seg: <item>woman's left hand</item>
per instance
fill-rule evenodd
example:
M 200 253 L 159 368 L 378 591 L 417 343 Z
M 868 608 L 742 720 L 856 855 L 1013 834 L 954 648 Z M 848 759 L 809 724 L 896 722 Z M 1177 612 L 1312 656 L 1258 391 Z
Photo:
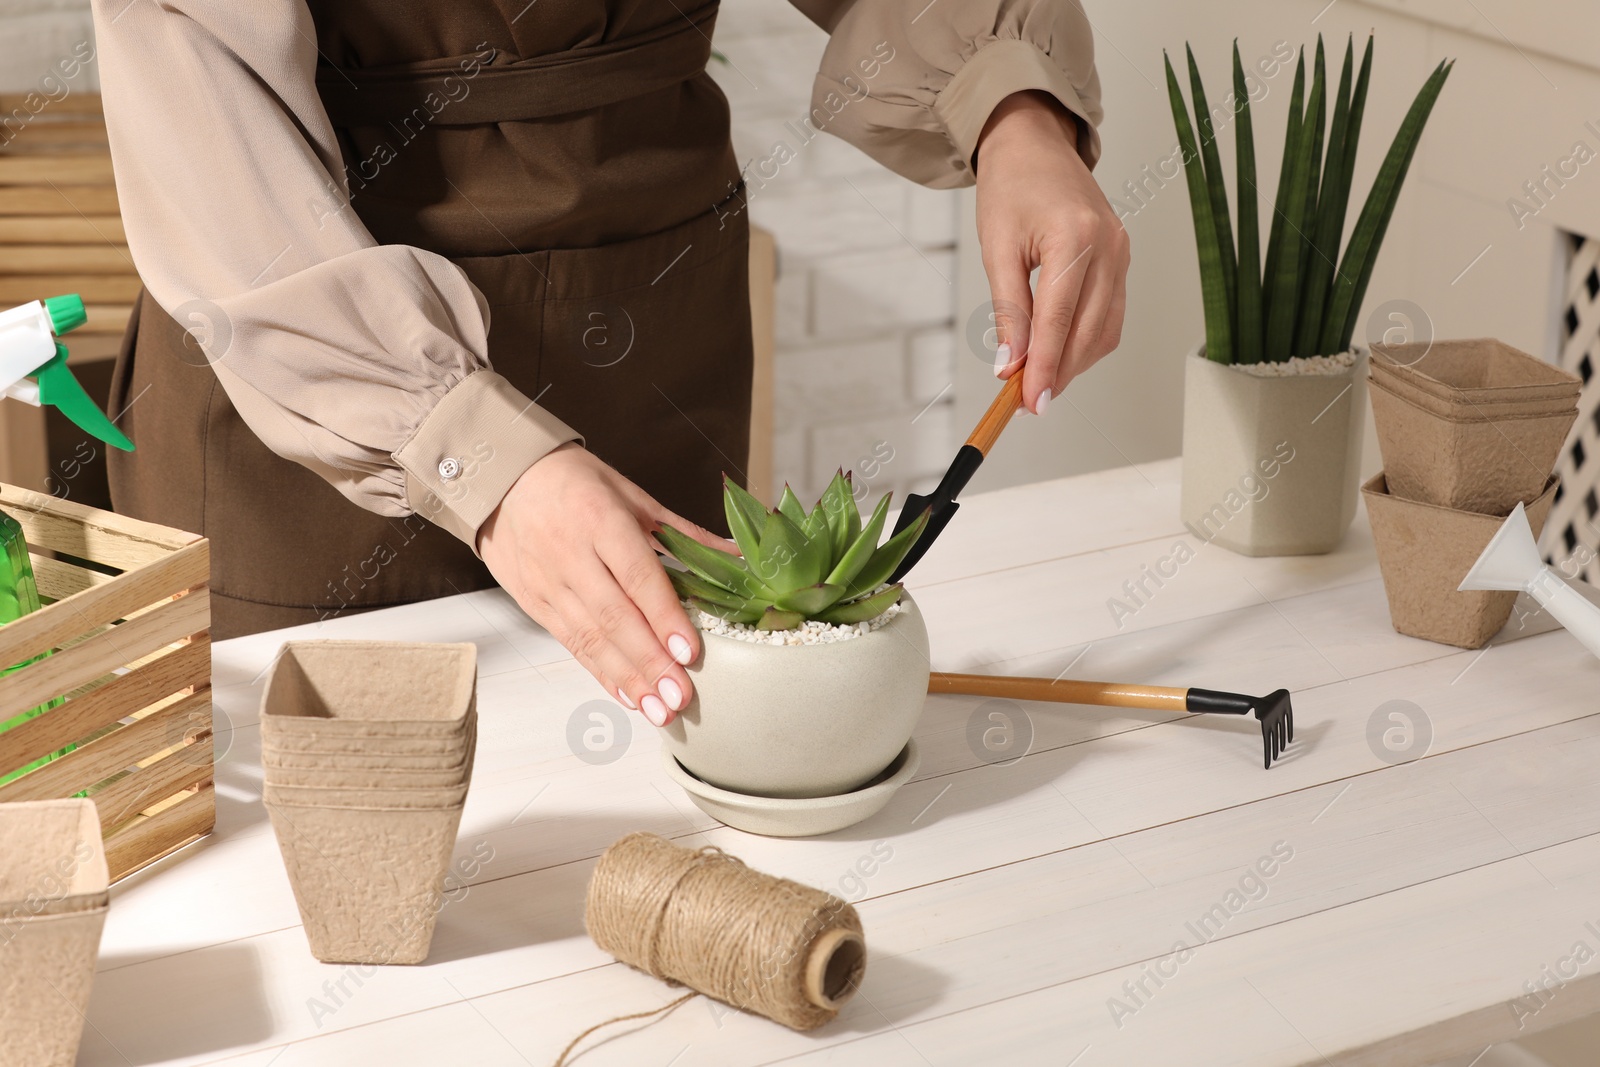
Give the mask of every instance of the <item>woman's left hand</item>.
M 996 355 L 996 374 L 1005 379 L 1022 368 L 1024 407 L 1038 415 L 1077 376 L 1119 345 L 1123 324 L 1130 253 L 1128 234 L 1077 151 L 1078 121 L 1050 95 L 1030 90 L 1005 97 L 986 123 L 977 152 L 977 223 L 984 265 L 990 282 L 1001 345 Z M 1040 267 L 1037 296 L 1029 286 L 1030 272 Z

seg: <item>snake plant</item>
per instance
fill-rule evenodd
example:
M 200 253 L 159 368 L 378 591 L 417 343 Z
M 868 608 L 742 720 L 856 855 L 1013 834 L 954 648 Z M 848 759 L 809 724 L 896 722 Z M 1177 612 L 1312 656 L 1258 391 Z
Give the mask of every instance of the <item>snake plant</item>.
M 726 522 L 743 557 L 709 547 L 661 522 L 654 536 L 687 570 L 668 569 L 668 575 L 679 595 L 709 615 L 767 630 L 793 630 L 808 620 L 844 624 L 861 623 L 878 616 L 901 598 L 902 585 L 884 585 L 928 523 L 928 513 L 879 546 L 892 494 L 884 494 L 865 523 L 857 507 L 849 474 L 837 472 L 815 507 L 808 512 L 786 484 L 778 507 L 769 510 L 730 478 L 723 479 Z
M 1286 143 L 1268 236 L 1265 263 L 1261 264 L 1256 171 L 1250 101 L 1237 42 L 1233 46 L 1233 90 L 1226 102 L 1237 116 L 1236 145 L 1238 243 L 1236 247 L 1211 110 L 1192 50 L 1185 46 L 1195 118 L 1193 122 L 1170 59 L 1164 57 L 1167 83 L 1192 210 L 1202 282 L 1207 358 L 1222 363 L 1252 363 L 1347 351 L 1373 266 L 1425 124 L 1454 62 L 1442 61 L 1424 82 L 1392 141 L 1341 257 L 1340 252 L 1374 48 L 1370 35 L 1353 85 L 1353 39 L 1347 42 L 1330 125 L 1323 41 L 1318 35 L 1308 94 L 1304 47 L 1300 51 L 1290 95 Z

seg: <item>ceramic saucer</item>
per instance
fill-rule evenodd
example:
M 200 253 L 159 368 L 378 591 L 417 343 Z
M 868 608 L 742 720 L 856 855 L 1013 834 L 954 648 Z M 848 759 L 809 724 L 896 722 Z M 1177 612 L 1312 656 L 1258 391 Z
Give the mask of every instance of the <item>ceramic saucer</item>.
M 913 739 L 875 780 L 849 793 L 813 798 L 771 798 L 738 793 L 712 786 L 687 771 L 664 746 L 661 753 L 668 774 L 701 810 L 728 826 L 757 834 L 779 837 L 809 837 L 833 832 L 857 824 L 880 811 L 899 788 L 911 780 L 920 765 L 920 753 Z

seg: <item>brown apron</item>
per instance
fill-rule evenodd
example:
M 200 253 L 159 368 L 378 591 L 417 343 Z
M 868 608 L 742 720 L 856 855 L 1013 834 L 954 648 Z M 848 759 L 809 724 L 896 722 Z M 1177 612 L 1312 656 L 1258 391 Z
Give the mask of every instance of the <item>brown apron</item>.
M 746 219 L 734 197 L 739 173 L 729 144 L 727 101 L 704 71 L 715 9 L 648 0 L 530 3 L 526 0 L 311 0 L 322 64 L 317 83 L 341 142 L 352 205 L 378 242 L 415 245 L 449 257 L 462 268 L 492 306 L 488 353 L 494 369 L 582 434 L 589 449 L 671 508 L 707 526 L 721 527 L 720 472 L 741 470 L 748 448 L 751 360 Z M 491 586 L 494 580 L 465 544 L 418 517 L 388 518 L 358 508 L 312 472 L 269 451 L 238 416 L 192 337 L 145 294 L 137 307 L 116 368 L 111 401 L 138 450 L 114 455 L 109 472 L 117 511 L 205 534 L 212 542 L 213 633 L 222 638 Z

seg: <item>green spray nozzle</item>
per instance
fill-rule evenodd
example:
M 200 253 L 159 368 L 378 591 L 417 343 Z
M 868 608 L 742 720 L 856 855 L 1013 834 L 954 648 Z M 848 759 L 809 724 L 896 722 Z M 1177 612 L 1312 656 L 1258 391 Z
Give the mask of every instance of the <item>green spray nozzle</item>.
M 84 324 L 87 318 L 85 306 L 80 296 L 76 294 L 69 294 L 45 299 L 43 302 L 50 318 L 53 331 L 57 336 L 62 335 Z
M 39 387 L 39 395 L 41 402 L 55 407 L 83 430 L 106 443 L 125 451 L 133 451 L 134 445 L 106 416 L 82 388 L 67 364 L 68 350 L 59 340 L 55 344 L 56 355 L 36 371 L 34 377 Z

